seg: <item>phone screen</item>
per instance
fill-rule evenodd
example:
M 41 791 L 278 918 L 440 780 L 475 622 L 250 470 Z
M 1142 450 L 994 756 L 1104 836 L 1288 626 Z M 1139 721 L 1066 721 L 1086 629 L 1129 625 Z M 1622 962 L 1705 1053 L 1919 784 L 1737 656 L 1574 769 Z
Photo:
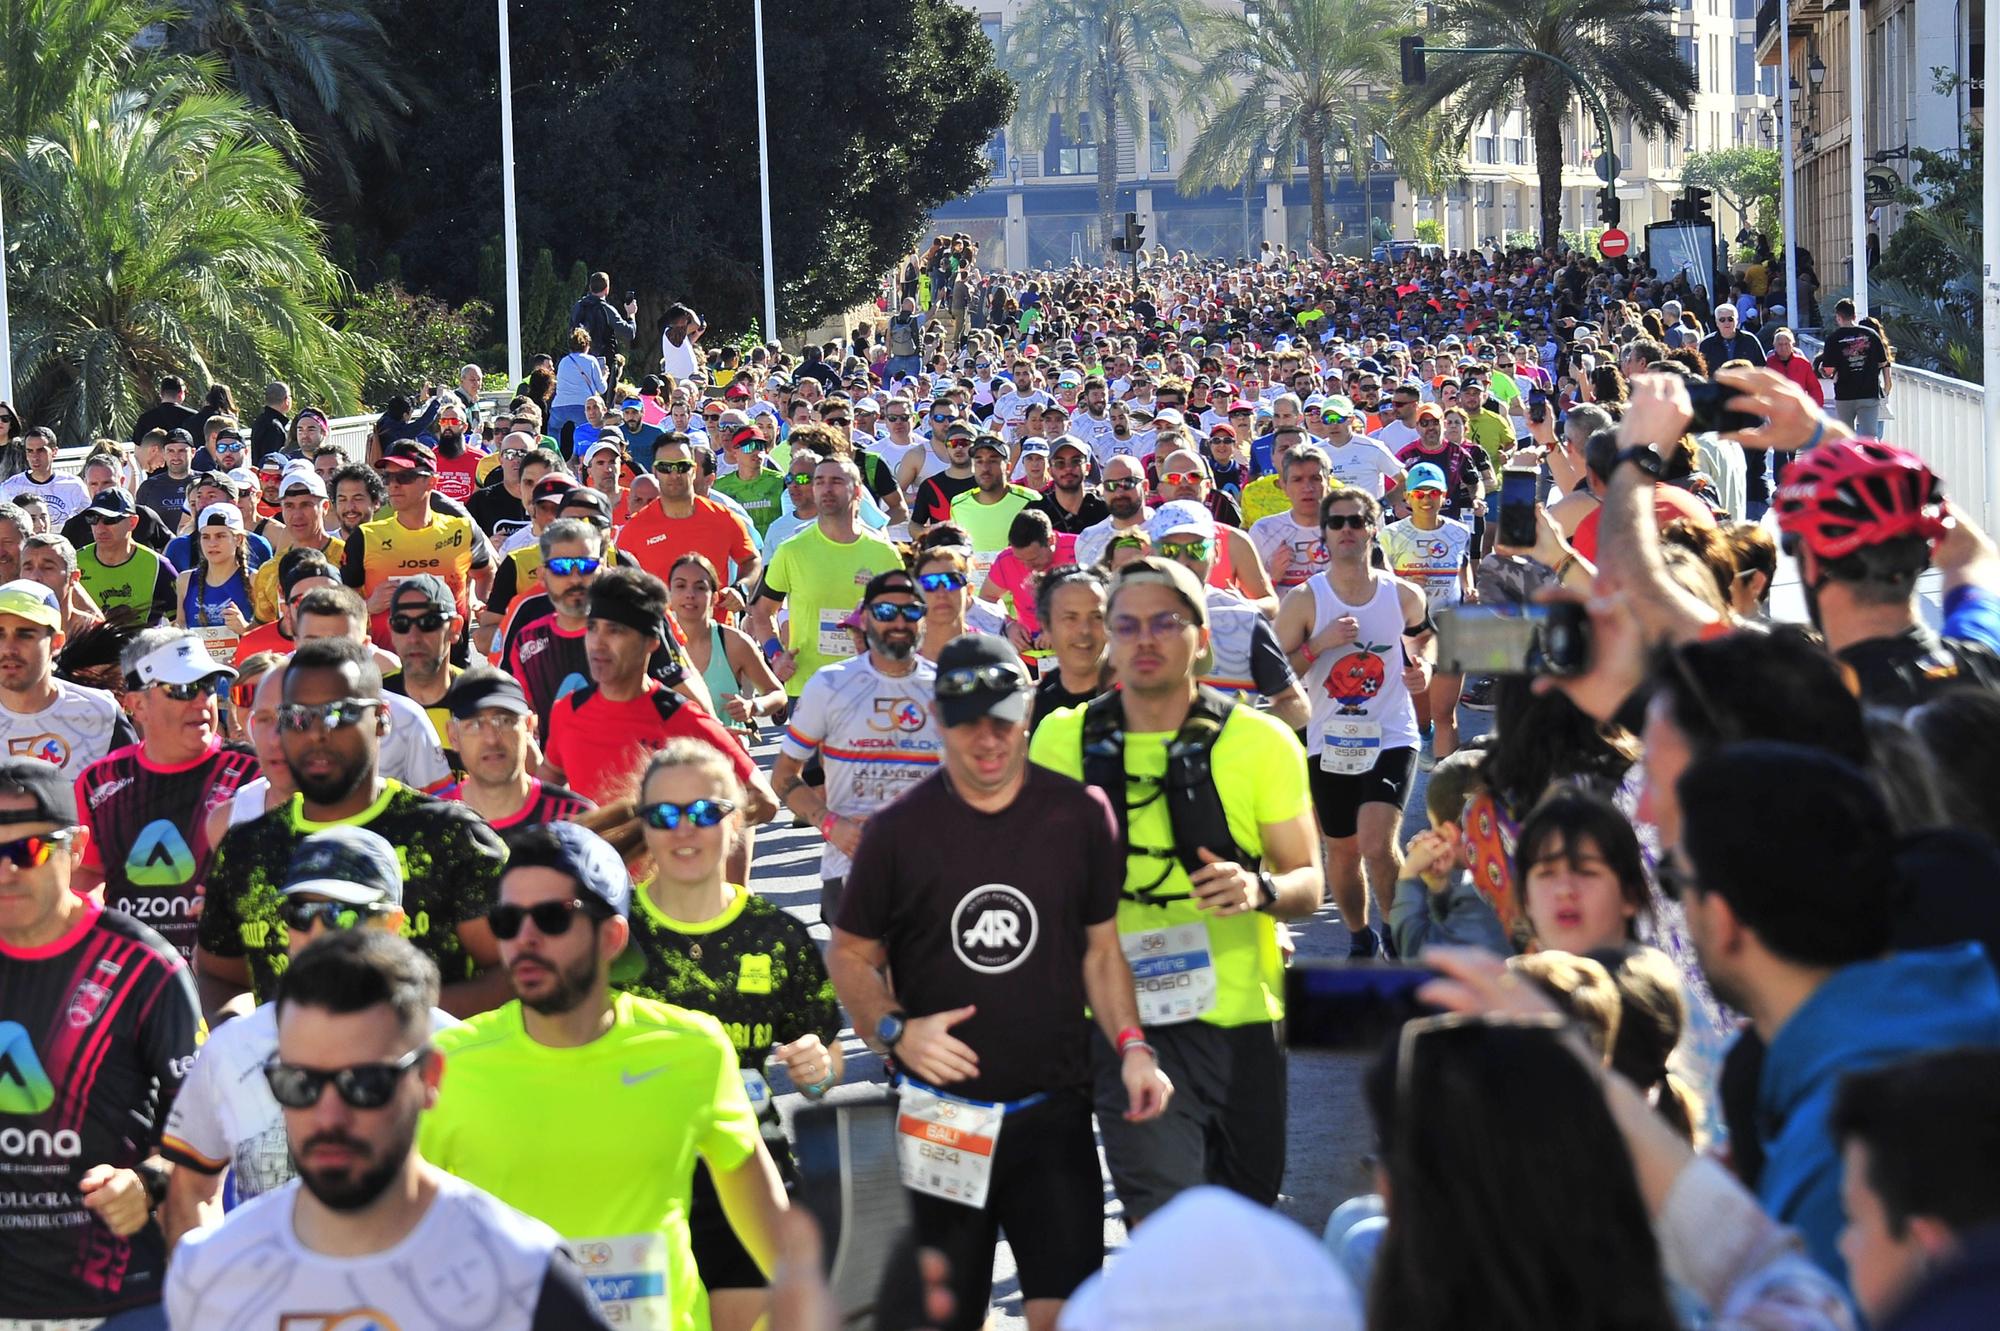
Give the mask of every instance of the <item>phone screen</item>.
M 1539 485 L 1538 472 L 1524 468 L 1508 468 L 1503 472 L 1498 520 L 1498 544 L 1523 549 L 1532 548 L 1536 541 L 1535 507 Z
M 1411 1019 L 1433 1014 L 1435 1009 L 1417 1000 L 1415 991 L 1437 976 L 1426 968 L 1369 962 L 1299 961 L 1286 971 L 1286 1035 L 1294 1048 L 1357 1051 L 1374 1050 Z

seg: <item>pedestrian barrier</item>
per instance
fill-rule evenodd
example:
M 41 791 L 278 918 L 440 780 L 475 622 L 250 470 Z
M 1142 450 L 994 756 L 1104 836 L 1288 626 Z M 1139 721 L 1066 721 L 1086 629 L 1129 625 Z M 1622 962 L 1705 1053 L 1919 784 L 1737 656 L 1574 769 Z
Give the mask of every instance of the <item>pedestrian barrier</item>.
M 1948 494 L 1977 513 L 1982 527 L 1993 531 L 2000 516 L 1985 510 L 1986 478 L 1989 463 L 1984 432 L 1984 391 L 1981 386 L 1928 370 L 1897 364 L 1892 371 L 1892 390 L 1884 405 L 1883 436 L 1890 442 L 1921 456 L 1946 483 Z M 1819 338 L 1801 334 L 1799 341 L 1803 354 L 1816 357 L 1823 348 Z

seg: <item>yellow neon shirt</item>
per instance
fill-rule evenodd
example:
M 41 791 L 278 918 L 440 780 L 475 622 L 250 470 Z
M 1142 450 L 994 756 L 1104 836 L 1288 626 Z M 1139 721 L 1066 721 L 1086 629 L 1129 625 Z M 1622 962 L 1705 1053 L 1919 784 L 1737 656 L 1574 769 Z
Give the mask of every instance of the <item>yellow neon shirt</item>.
M 266 561 L 250 576 L 254 618 L 262 624 L 276 621 L 279 595 L 278 572 L 283 555 L 296 546 L 290 546 Z M 344 551 L 345 541 L 337 536 L 331 536 L 322 551 L 328 563 L 338 570 Z

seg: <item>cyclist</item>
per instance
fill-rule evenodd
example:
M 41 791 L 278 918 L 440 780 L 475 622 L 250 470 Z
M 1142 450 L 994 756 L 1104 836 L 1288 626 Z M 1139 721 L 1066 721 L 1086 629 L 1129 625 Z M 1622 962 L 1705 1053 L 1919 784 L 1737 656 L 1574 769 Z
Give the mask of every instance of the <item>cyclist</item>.
M 770 1274 L 773 1226 L 787 1205 L 781 1179 L 762 1139 L 733 1045 L 716 1017 L 611 989 L 610 968 L 630 942 L 631 879 L 614 849 L 575 823 L 554 823 L 510 832 L 508 864 L 488 916 L 517 999 L 436 1038 L 452 1072 L 419 1137 L 425 1157 L 555 1227 L 581 1253 L 606 1257 L 592 1275 L 631 1296 L 610 1301 L 612 1316 L 625 1324 L 693 1331 L 709 1326 L 708 1299 L 691 1256 L 688 1215 L 696 1158 L 706 1162 L 734 1232 L 762 1275 Z

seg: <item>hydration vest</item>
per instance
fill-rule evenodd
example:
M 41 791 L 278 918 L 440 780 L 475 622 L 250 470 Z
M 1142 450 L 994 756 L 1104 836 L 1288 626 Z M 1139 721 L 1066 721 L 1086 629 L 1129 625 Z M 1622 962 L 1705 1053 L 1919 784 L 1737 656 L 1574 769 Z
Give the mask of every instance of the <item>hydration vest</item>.
M 1177 734 L 1167 743 L 1167 772 L 1154 791 L 1135 801 L 1127 798 L 1132 779 L 1124 767 L 1124 716 L 1121 695 L 1112 690 L 1085 704 L 1081 735 L 1084 782 L 1103 791 L 1112 804 L 1127 856 L 1163 861 L 1158 877 L 1147 887 L 1121 890 L 1126 899 L 1155 905 L 1175 860 L 1191 876 L 1203 866 L 1199 851 L 1205 849 L 1222 859 L 1247 866 L 1259 864 L 1262 855 L 1245 850 L 1236 843 L 1211 768 L 1210 753 L 1236 703 L 1211 688 L 1198 685 L 1195 699 Z M 1165 798 L 1174 840 L 1172 851 L 1130 844 L 1130 811 Z

